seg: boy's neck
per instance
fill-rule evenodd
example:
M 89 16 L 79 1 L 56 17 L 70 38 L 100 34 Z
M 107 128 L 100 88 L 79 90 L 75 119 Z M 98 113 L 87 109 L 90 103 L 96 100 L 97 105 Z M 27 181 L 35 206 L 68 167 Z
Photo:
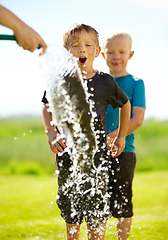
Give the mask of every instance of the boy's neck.
M 113 72 L 109 70 L 109 74 L 113 77 L 115 78 L 118 77 L 123 77 L 128 75 L 130 74 L 126 71 L 122 72 Z
M 93 70 L 88 71 L 90 72 L 82 71 L 82 77 L 85 79 L 89 79 L 93 77 L 96 73 L 96 70 L 92 69 Z

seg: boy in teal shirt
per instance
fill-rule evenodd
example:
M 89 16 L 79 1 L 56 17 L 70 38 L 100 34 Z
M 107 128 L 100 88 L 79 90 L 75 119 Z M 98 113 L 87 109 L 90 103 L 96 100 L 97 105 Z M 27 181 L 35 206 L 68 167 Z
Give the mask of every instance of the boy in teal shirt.
M 117 228 L 118 232 L 118 240 L 124 240 L 128 239 L 132 220 L 133 213 L 132 198 L 132 183 L 133 179 L 136 160 L 135 150 L 134 145 L 134 132 L 143 122 L 146 107 L 145 102 L 145 91 L 144 84 L 143 80 L 135 77 L 127 72 L 127 63 L 132 57 L 135 52 L 131 50 L 132 44 L 132 40 L 129 34 L 122 32 L 118 32 L 109 37 L 104 43 L 102 55 L 103 55 L 109 68 L 109 72 L 114 78 L 119 86 L 122 88 L 129 98 L 131 105 L 131 117 L 126 139 L 126 143 L 125 148 L 121 154 L 121 155 L 116 158 L 110 157 L 110 163 L 109 170 L 110 178 L 109 191 L 111 196 L 110 207 L 112 216 L 117 218 L 118 220 Z M 107 143 L 109 150 L 111 147 L 111 145 L 113 138 L 114 140 L 118 133 L 119 121 L 119 109 L 114 109 L 109 105 L 107 110 L 106 119 Z

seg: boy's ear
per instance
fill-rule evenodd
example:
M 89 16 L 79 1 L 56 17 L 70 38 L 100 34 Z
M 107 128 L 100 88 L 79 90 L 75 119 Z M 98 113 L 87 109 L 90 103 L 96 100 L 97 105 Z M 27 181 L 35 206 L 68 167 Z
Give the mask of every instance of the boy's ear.
M 101 52 L 101 54 L 105 60 L 105 56 L 104 52 Z
M 101 47 L 99 45 L 96 49 L 96 52 L 95 57 L 98 57 L 101 51 Z
M 129 61 L 131 59 L 134 54 L 134 51 L 132 51 L 130 52 Z

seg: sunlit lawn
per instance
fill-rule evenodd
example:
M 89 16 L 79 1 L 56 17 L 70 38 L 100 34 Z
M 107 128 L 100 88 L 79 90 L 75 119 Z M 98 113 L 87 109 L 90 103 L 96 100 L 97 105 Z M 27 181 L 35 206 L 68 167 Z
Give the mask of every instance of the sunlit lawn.
M 40 119 L 9 119 L 0 121 L 0 213 L 0 240 L 38 240 L 43 240 L 66 239 L 65 229 L 65 225 L 55 202 L 57 189 L 57 176 L 53 175 L 56 167 L 54 166 L 55 158 L 50 152 L 46 136 L 44 132 L 44 128 Z M 136 143 L 137 163 L 133 188 L 134 188 L 134 214 L 133 223 L 130 235 L 130 240 L 168 240 L 168 160 L 168 122 L 146 121 L 143 126 L 136 131 Z M 116 223 L 115 219 L 110 219 L 107 223 L 106 240 L 116 240 Z M 80 240 L 86 240 L 86 226 L 84 222 L 81 229 Z
M 0 176 L 0 239 L 4 240 L 8 239 L 17 240 L 23 239 L 28 240 L 34 240 L 38 239 L 42 240 L 61 239 L 66 239 L 65 234 L 65 227 L 63 219 L 60 217 L 60 213 L 55 203 L 57 187 L 56 176 L 45 176 L 41 177 L 37 176 L 21 175 L 23 176 L 16 175 Z M 134 182 L 134 216 L 130 239 L 139 240 L 168 240 L 168 183 L 168 172 L 136 172 Z M 116 223 L 115 219 L 110 219 L 107 224 L 106 240 L 116 239 L 115 233 Z M 86 239 L 86 227 L 84 223 L 82 226 L 80 240 Z

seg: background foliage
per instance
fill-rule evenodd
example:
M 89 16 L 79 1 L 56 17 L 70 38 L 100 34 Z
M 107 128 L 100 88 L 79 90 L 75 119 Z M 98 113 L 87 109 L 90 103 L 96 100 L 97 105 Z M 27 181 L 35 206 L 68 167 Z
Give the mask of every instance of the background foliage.
M 55 158 L 54 154 L 50 151 L 46 136 L 42 122 L 41 118 L 26 118 L 24 119 L 21 118 L 17 119 L 5 119 L 0 121 L 0 174 L 19 174 L 17 173 L 26 174 L 35 174 L 39 175 L 46 174 L 52 174 L 55 168 Z M 168 121 L 163 122 L 157 121 L 149 120 L 144 122 L 143 126 L 138 129 L 135 134 L 135 144 L 137 156 L 137 162 L 136 171 L 145 171 L 168 170 Z

